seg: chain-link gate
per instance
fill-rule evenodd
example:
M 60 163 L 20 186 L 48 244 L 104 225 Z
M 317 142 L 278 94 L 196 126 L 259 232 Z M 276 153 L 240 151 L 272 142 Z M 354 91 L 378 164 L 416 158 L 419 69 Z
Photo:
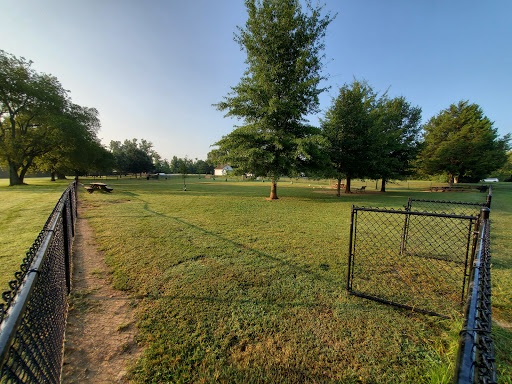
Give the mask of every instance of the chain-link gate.
M 352 211 L 352 218 L 350 236 L 347 289 L 351 294 L 421 312 L 447 317 L 453 316 L 454 311 L 460 312 L 465 298 L 465 288 L 470 264 L 475 244 L 475 234 L 478 229 L 478 216 L 464 216 L 407 210 L 396 210 L 354 207 Z
M 71 247 L 76 217 L 76 182 L 71 184 L 60 199 L 35 242 L 28 252 L 14 279 L 9 284 L 10 290 L 3 292 L 2 297 L 4 302 L 0 304 L 0 383 L 59 383 L 62 365 L 63 348 L 67 309 L 67 295 L 70 289 Z

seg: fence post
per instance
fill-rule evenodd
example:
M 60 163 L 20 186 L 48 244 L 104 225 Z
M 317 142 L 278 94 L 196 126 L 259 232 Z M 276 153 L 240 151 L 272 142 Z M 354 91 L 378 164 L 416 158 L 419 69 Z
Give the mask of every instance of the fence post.
M 350 291 L 351 289 L 351 276 L 352 256 L 353 240 L 354 220 L 355 212 L 354 205 L 352 205 L 351 216 L 350 234 L 349 245 L 348 261 L 347 272 L 347 290 Z
M 491 207 L 492 195 L 492 186 L 489 186 L 489 190 L 486 200 L 486 205 L 489 209 Z
M 406 247 L 409 225 L 409 214 L 406 214 L 405 217 L 404 226 L 402 234 L 401 244 L 400 251 L 400 255 L 402 256 L 404 255 L 406 251 Z M 408 202 L 406 207 L 405 208 L 407 212 L 411 212 L 411 198 L 408 198 Z

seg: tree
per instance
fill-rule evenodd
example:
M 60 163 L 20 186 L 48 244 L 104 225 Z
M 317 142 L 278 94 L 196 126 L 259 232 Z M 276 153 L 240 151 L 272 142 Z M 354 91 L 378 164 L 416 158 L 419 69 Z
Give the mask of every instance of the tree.
M 404 97 L 397 97 L 391 100 L 384 95 L 377 101 L 377 106 L 374 112 L 376 119 L 375 121 L 377 133 L 376 138 L 378 142 L 374 149 L 378 152 L 374 155 L 379 160 L 375 162 L 375 177 L 382 178 L 381 191 L 385 193 L 386 182 L 387 180 L 399 178 L 410 175 L 412 170 L 412 162 L 416 159 L 419 148 L 419 133 L 421 129 L 420 123 L 421 119 L 421 108 L 411 106 Z
M 0 50 L 0 158 L 9 166 L 10 185 L 22 184 L 26 173 L 33 164 L 35 159 L 49 152 L 54 148 L 55 138 L 63 127 L 60 123 L 63 115 L 70 105 L 67 93 L 56 78 L 52 76 L 38 73 L 30 67 L 32 62 L 9 54 Z
M 139 144 L 136 138 L 131 140 L 125 140 L 122 144 L 118 141 L 111 141 L 110 148 L 116 160 L 118 170 L 122 173 L 135 173 L 133 174 L 149 172 L 153 169 L 152 150 L 152 144 L 142 139 Z
M 512 151 L 507 152 L 507 160 L 503 167 L 496 171 L 491 174 L 491 177 L 499 178 L 500 181 L 505 181 L 512 182 Z
M 179 159 L 179 163 L 178 168 L 180 173 L 182 174 L 183 180 L 184 185 L 183 190 L 186 191 L 186 178 L 189 173 L 191 168 L 193 164 L 192 160 L 186 157 L 183 159 Z
M 36 160 L 36 167 L 40 170 L 50 172 L 54 181 L 56 173 L 62 179 L 66 173 L 71 173 L 77 176 L 89 168 L 89 165 L 95 162 L 94 156 L 99 153 L 95 148 L 101 145 L 97 136 L 97 132 L 100 126 L 97 109 L 92 108 L 82 107 L 75 104 L 70 104 L 66 111 L 61 114 L 59 121 L 60 128 L 54 131 L 54 145 L 51 151 L 43 155 Z
M 447 174 L 450 183 L 457 182 L 462 178 L 469 181 L 477 181 L 487 176 L 492 172 L 502 167 L 507 161 L 506 153 L 509 148 L 510 134 L 500 138 L 497 129 L 477 104 L 471 104 L 467 101 L 460 101 L 457 105 L 453 104 L 449 107 L 430 119 L 424 127 L 423 148 L 418 157 L 418 167 L 420 172 L 430 175 Z
M 270 199 L 277 199 L 277 182 L 282 175 L 295 176 L 312 161 L 312 152 L 318 148 L 319 140 L 318 130 L 307 125 L 305 116 L 318 111 L 319 95 L 325 88 L 320 88 L 322 63 L 325 31 L 332 19 L 329 15 L 321 16 L 322 8 L 313 6 L 307 1 L 307 12 L 303 12 L 299 0 L 246 0 L 248 19 L 244 29 L 239 27 L 234 39 L 246 53 L 247 68 L 238 85 L 217 105 L 218 110 L 227 111 L 226 116 L 235 116 L 245 123 L 216 143 L 219 147 L 219 153 L 225 153 L 222 161 L 236 167 L 237 174 L 251 173 L 257 176 L 269 177 L 272 181 Z
M 338 181 L 337 196 L 340 196 L 341 179 L 346 178 L 345 193 L 351 193 L 351 179 L 355 177 L 368 177 L 376 168 L 376 159 L 375 155 L 378 137 L 375 123 L 376 95 L 372 88 L 367 83 L 355 80 L 349 85 L 345 84 L 339 91 L 338 97 L 333 100 L 333 104 L 327 111 L 321 122 L 322 133 L 326 140 L 325 150 L 329 157 L 329 163 L 328 174 L 336 177 Z

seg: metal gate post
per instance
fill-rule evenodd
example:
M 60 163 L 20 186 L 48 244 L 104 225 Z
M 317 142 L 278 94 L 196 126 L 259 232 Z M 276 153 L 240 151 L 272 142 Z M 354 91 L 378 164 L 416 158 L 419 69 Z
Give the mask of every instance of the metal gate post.
M 353 257 L 353 238 L 354 222 L 354 218 L 355 214 L 354 205 L 352 205 L 351 216 L 350 234 L 349 243 L 348 261 L 347 274 L 347 290 L 351 292 L 352 286 L 351 272 L 353 260 L 352 255 Z

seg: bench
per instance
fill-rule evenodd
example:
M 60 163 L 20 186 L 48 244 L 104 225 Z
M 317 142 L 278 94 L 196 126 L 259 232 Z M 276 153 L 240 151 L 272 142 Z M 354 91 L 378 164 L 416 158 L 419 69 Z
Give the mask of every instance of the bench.
M 87 186 L 83 187 L 90 193 L 93 193 L 94 192 L 94 188 Z
M 357 193 L 361 193 L 365 191 L 366 186 L 362 186 L 361 188 L 356 188 L 355 191 Z

